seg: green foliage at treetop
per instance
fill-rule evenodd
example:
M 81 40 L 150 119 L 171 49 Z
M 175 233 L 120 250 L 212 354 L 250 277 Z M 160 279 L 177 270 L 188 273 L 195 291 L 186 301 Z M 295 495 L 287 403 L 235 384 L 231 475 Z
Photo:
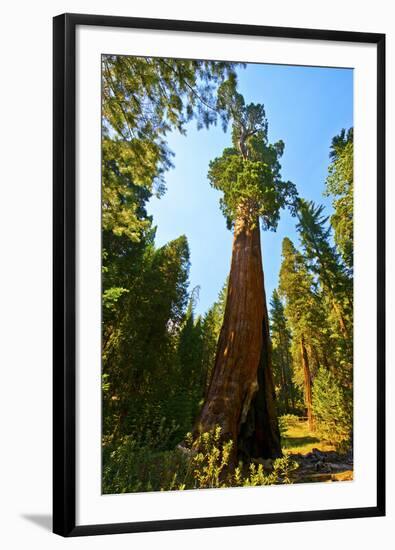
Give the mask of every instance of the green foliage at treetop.
M 227 106 L 229 115 L 233 122 L 232 131 L 233 147 L 225 149 L 222 155 L 210 162 L 208 177 L 213 188 L 220 190 L 223 194 L 220 200 L 220 205 L 227 222 L 228 228 L 232 227 L 237 218 L 246 218 L 253 227 L 260 217 L 264 229 L 275 230 L 279 221 L 280 209 L 289 206 L 294 214 L 297 194 L 295 185 L 288 181 L 282 181 L 280 172 L 281 168 L 279 160 L 284 150 L 284 145 L 282 141 L 272 144 L 268 142 L 268 124 L 265 113 L 264 106 L 260 104 L 246 104 L 242 95 L 236 92 L 228 81 L 219 89 L 219 104 Z

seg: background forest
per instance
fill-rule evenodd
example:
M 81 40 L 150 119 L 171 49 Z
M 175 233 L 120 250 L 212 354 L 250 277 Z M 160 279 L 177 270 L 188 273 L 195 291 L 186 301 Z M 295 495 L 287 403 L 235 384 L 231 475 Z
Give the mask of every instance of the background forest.
M 282 181 L 280 159 L 284 151 L 284 142 L 269 143 L 267 117 L 262 104 L 247 103 L 237 89 L 239 71 L 249 70 L 244 65 L 224 62 L 102 56 L 102 249 L 103 325 L 102 329 L 103 493 L 112 493 L 352 479 L 353 301 L 353 128 L 341 130 L 328 145 L 329 166 L 326 180 L 319 184 L 333 204 L 328 217 L 323 206 L 299 195 L 297 182 Z M 219 192 L 220 206 L 234 237 L 230 277 L 226 278 L 216 301 L 204 312 L 199 312 L 199 286 L 190 286 L 191 254 L 187 236 L 183 235 L 157 247 L 155 219 L 147 212 L 150 199 L 165 195 L 165 178 L 174 161 L 168 138 L 174 131 L 183 135 L 193 119 L 202 132 L 218 124 L 232 131 L 229 146 L 205 168 L 210 185 Z M 254 341 L 239 340 L 240 346 L 257 355 L 255 372 L 238 372 L 237 384 L 246 388 L 239 402 L 227 408 L 214 405 L 227 402 L 223 359 L 230 333 L 242 334 L 230 313 L 244 307 L 238 289 L 244 284 L 251 303 L 262 300 L 263 322 Z M 275 231 L 283 209 L 288 209 L 295 221 L 296 233 L 283 239 L 278 282 L 266 304 L 260 247 L 260 229 Z M 242 282 L 242 266 L 250 266 L 244 251 L 255 246 L 258 251 L 258 283 Z M 261 425 L 264 429 L 262 446 L 256 436 Z M 249 220 L 248 228 L 240 228 L 240 220 Z

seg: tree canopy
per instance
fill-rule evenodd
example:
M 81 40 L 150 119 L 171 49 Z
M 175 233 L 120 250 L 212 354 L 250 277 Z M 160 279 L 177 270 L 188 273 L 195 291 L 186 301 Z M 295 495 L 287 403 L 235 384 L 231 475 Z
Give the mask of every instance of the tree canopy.
M 281 140 L 271 145 L 268 141 L 268 123 L 263 104 L 246 104 L 242 95 L 236 92 L 227 81 L 219 90 L 219 102 L 222 107 L 227 106 L 229 115 L 232 120 L 232 135 L 233 147 L 224 150 L 222 156 L 217 158 L 210 162 L 208 177 L 213 188 L 220 190 L 223 194 L 220 200 L 221 209 L 227 221 L 227 225 L 230 229 L 238 218 L 247 219 L 252 226 L 261 218 L 263 228 L 275 230 L 278 223 L 280 209 L 289 206 L 295 214 L 295 202 L 297 195 L 296 186 L 288 181 L 283 181 L 280 174 L 281 166 L 279 160 L 284 152 L 284 144 Z
M 172 153 L 167 144 L 166 137 L 169 132 L 175 130 L 185 134 L 187 123 L 195 118 L 198 128 L 209 127 L 220 119 L 225 127 L 229 115 L 218 106 L 215 91 L 223 81 L 230 78 L 235 82 L 235 64 L 225 62 L 171 59 L 109 55 L 102 55 L 102 194 L 103 228 L 117 235 L 125 235 L 134 241 L 139 239 L 147 226 L 147 221 L 141 208 L 153 192 L 160 195 L 164 192 L 164 174 L 172 165 Z

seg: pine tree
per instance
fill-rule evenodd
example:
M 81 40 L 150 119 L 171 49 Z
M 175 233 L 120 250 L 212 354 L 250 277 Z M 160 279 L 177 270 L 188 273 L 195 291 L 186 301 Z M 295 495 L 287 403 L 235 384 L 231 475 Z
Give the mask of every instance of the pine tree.
M 270 331 L 273 350 L 272 354 L 273 364 L 273 372 L 277 398 L 277 404 L 278 412 L 284 414 L 294 413 L 296 405 L 296 390 L 293 380 L 293 369 L 291 349 L 292 336 L 287 324 L 283 304 L 276 289 L 274 289 L 270 303 Z
M 175 439 L 178 444 L 192 428 L 194 420 L 198 412 L 199 403 L 204 394 L 203 336 L 202 321 L 200 315 L 195 319 L 194 311 L 199 295 L 199 287 L 195 287 L 191 293 L 187 309 L 180 328 L 177 345 L 177 353 L 178 369 L 171 381 L 172 385 L 171 396 L 168 400 L 167 415 L 168 421 L 174 420 L 178 428 L 175 435 Z
M 103 395 L 104 421 L 104 433 L 119 437 L 132 431 L 137 419 L 151 417 L 154 424 L 160 422 L 172 393 L 172 380 L 177 374 L 178 367 L 177 354 L 177 343 L 188 299 L 189 248 L 186 238 L 183 236 L 157 250 L 152 246 L 146 250 L 139 265 L 140 273 L 133 276 L 133 286 L 122 296 L 117 304 L 114 326 L 110 333 L 106 332 L 107 338 L 103 345 L 103 371 L 106 389 Z
M 298 217 L 299 221 L 297 226 L 305 254 L 312 270 L 318 278 L 323 291 L 330 301 L 333 310 L 338 320 L 340 330 L 344 338 L 348 340 L 352 337 L 352 282 L 348 276 L 335 247 L 330 244 L 331 227 L 327 223 L 329 218 L 323 215 L 324 206 L 318 206 L 311 202 L 299 199 Z
M 343 129 L 340 134 L 333 138 L 331 147 L 330 156 L 332 161 L 329 167 L 325 195 L 333 197 L 333 203 L 334 213 L 331 217 L 331 224 L 334 230 L 334 238 L 337 246 L 341 253 L 344 262 L 352 275 L 353 261 L 353 128 L 350 128 L 347 132 Z
M 280 295 L 286 299 L 285 313 L 290 325 L 294 346 L 294 354 L 302 368 L 303 374 L 305 403 L 310 430 L 314 427 L 312 404 L 312 385 L 314 373 L 313 367 L 318 365 L 314 360 L 314 351 L 320 346 L 320 339 L 326 325 L 325 318 L 325 312 L 322 307 L 322 303 L 319 295 L 316 291 L 313 275 L 309 271 L 305 258 L 296 249 L 290 239 L 286 238 L 283 241 L 279 289 Z
M 203 366 L 202 375 L 204 376 L 204 380 L 205 396 L 206 394 L 210 383 L 214 365 L 219 335 L 223 322 L 228 285 L 228 278 L 224 284 L 219 294 L 216 302 L 209 308 L 202 321 L 203 355 Z

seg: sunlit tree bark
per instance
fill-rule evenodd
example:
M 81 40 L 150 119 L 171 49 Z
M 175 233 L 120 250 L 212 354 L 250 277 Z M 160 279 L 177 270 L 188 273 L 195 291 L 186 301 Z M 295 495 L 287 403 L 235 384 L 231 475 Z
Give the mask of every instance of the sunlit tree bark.
M 300 342 L 300 348 L 303 368 L 304 378 L 304 388 L 305 402 L 307 413 L 308 423 L 310 431 L 314 430 L 314 425 L 312 409 L 312 393 L 311 384 L 312 384 L 308 353 L 307 352 L 304 337 L 305 336 L 301 335 Z
M 282 456 L 275 403 L 268 315 L 265 295 L 260 236 L 260 222 L 267 229 L 276 229 L 280 208 L 295 200 L 296 190 L 292 183 L 281 181 L 279 159 L 285 145 L 281 142 L 269 144 L 267 140 L 268 125 L 263 105 L 250 104 L 245 106 L 243 97 L 235 91 L 234 87 L 225 83 L 219 92 L 219 105 L 228 110 L 233 122 L 233 148 L 225 149 L 222 156 L 210 163 L 209 178 L 213 187 L 222 191 L 221 206 L 229 227 L 233 227 L 234 235 L 229 283 L 224 318 L 219 338 L 212 377 L 205 401 L 196 424 L 195 442 L 199 434 L 212 431 L 216 426 L 220 426 L 223 440 L 233 440 L 232 463 L 241 458 Z

